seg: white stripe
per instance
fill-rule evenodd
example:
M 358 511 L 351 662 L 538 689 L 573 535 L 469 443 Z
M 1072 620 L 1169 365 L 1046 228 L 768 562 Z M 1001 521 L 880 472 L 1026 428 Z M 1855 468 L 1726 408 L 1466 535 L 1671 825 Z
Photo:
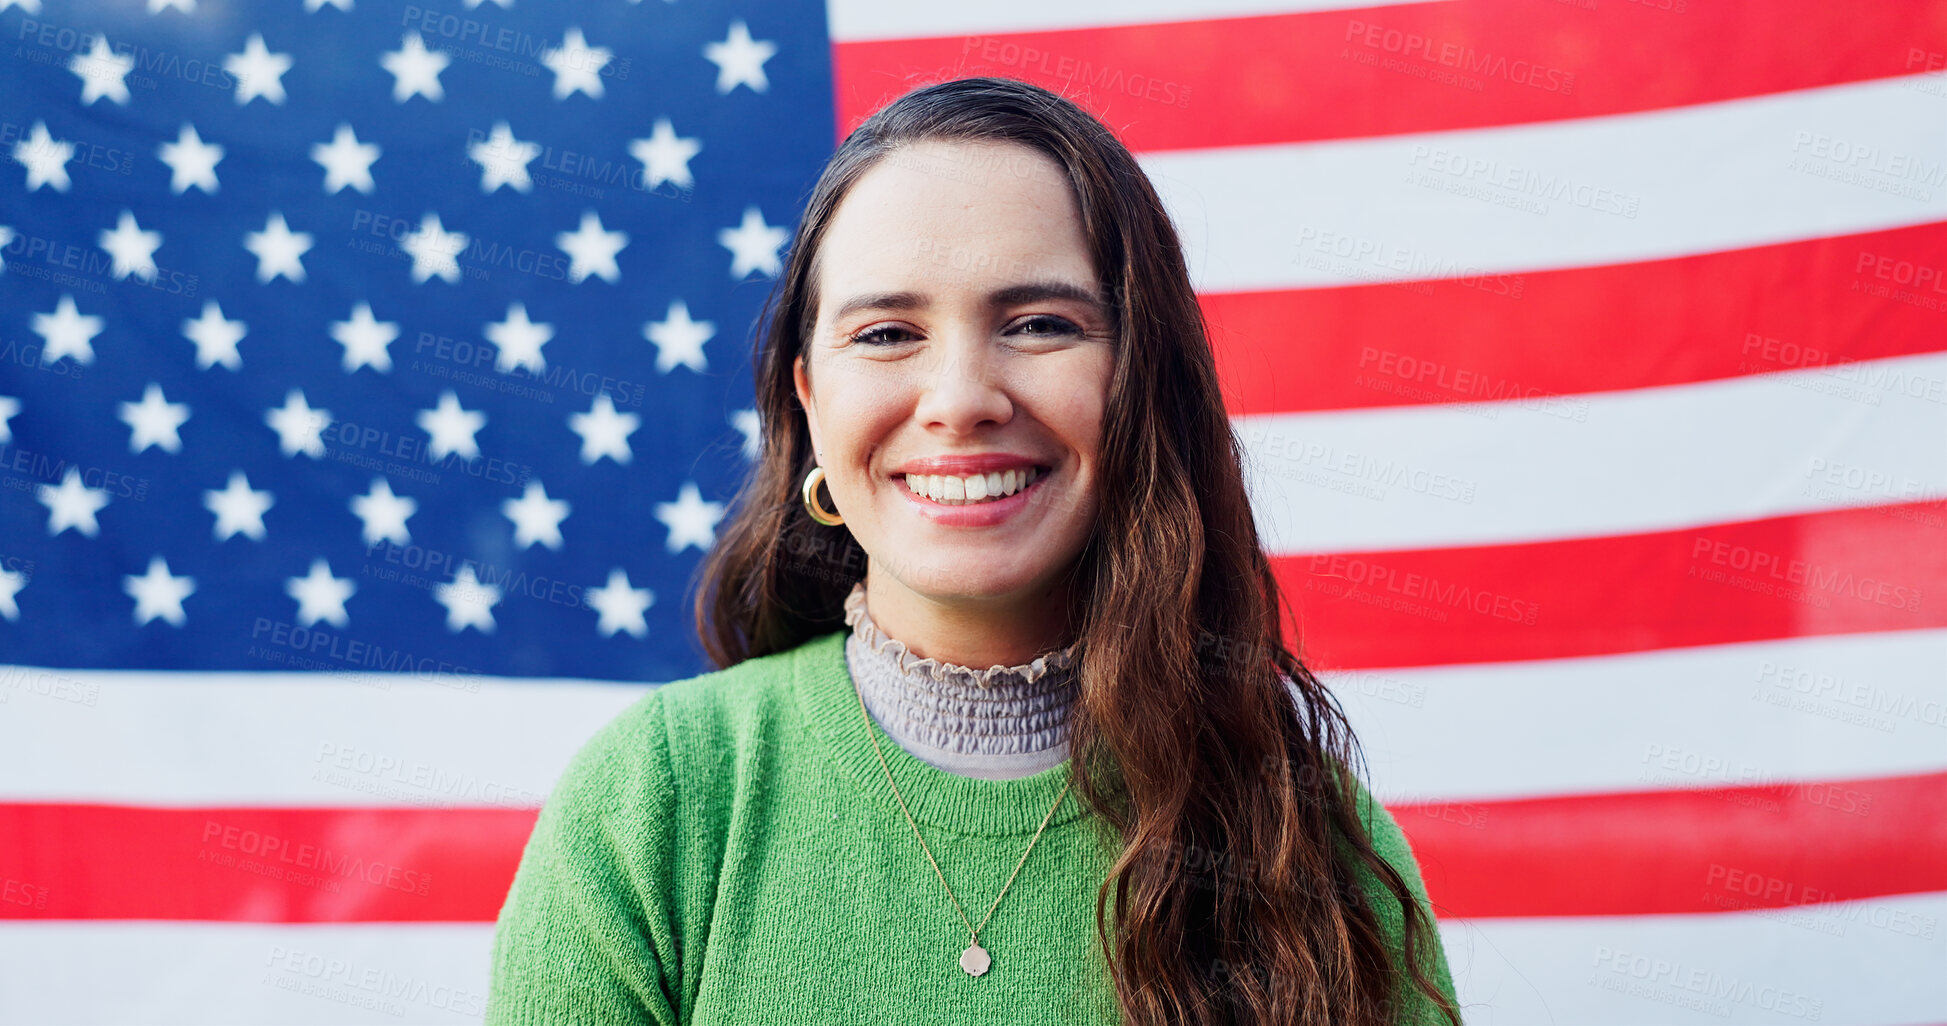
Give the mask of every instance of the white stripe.
M 1704 382 L 1571 396 L 1237 417 L 1233 423 L 1246 450 L 1249 482 L 1264 546 L 1273 553 L 1311 553 L 1493 544 L 1645 532 L 1834 509 L 1907 502 L 1947 495 L 1947 352 Z
M 1947 219 L 1947 125 L 1937 97 L 1918 85 L 1938 86 L 1938 75 L 1861 82 L 1650 112 L 1478 129 L 1309 143 L 1153 153 L 1141 158 L 1183 234 L 1197 288 L 1216 292 L 1314 287 L 1633 262 L 1920 224 Z M 1543 213 L 1507 206 L 1535 197 L 1499 182 L 1552 190 L 1558 182 L 1570 189 L 1564 198 L 1538 200 Z M 1869 184 L 1835 179 L 1876 165 L 1898 172 L 1867 175 Z M 1846 153 L 1874 150 L 1857 165 L 1817 155 Z M 1909 188 L 1915 196 L 1881 190 Z
M 1441 922 L 1441 931 L 1465 1021 L 1472 1026 L 1529 1026 L 1542 1023 L 1720 1024 L 1909 1024 L 1938 1022 L 1947 1006 L 1947 893 L 1894 896 L 1798 908 L 1691 915 L 1485 919 Z
M 493 924 L 270 924 L 178 922 L 0 922 L 0 1023 L 290 1024 L 415 1023 L 453 1024 L 484 1021 Z
M 477 691 L 447 687 L 403 675 L 363 675 L 357 685 L 319 674 L 71 670 L 0 666 L 0 800 L 101 802 L 151 805 L 254 804 L 289 806 L 538 807 L 569 758 L 594 731 L 646 691 L 642 685 L 466 678 Z
M 1819 1023 L 1902 1024 L 1933 1021 L 1947 998 L 1937 970 L 1947 956 L 1947 894 L 1893 896 L 1811 907 L 1690 915 L 1443 921 L 1440 930 L 1466 1021 L 1477 1026 L 1544 1023 Z M 488 990 L 491 924 L 270 925 L 209 923 L 0 921 L 0 1023 L 477 1023 Z M 1780 1007 L 1809 1012 L 1817 1001 L 1818 1019 L 1778 1013 Z M 1692 1011 L 1681 1001 L 1697 1001 L 1711 1011 Z
M 1400 0 L 1123 0 L 1110 5 L 1093 0 L 989 0 L 980 4 L 941 4 L 901 2 L 897 0 L 828 0 L 829 31 L 833 42 L 1012 33 L 1104 27 L 1145 23 L 1189 21 L 1333 10 L 1349 10 L 1394 4 Z
M 1460 800 L 1906 774 L 1947 769 L 1947 630 L 1814 637 L 1574 659 L 1352 671 L 1323 674 L 1345 706 L 1368 755 L 1375 793 L 1390 802 Z M 51 670 L 42 685 L 13 690 L 0 721 L 0 800 L 105 802 L 152 805 L 407 806 L 538 805 L 573 751 L 644 689 L 632 686 L 506 681 L 487 684 L 479 694 L 349 689 L 304 678 L 240 682 L 225 674 Z M 95 695 L 94 706 L 58 700 L 37 689 L 58 680 L 64 691 Z M 0 679 L 32 680 L 42 672 L 10 667 Z
M 1931 773 L 1947 770 L 1947 630 L 1918 630 L 1815 637 L 1568 659 L 1321 673 L 1340 700 L 1365 751 L 1373 793 L 1387 803 L 1513 799 L 1552 795 L 1724 787 Z

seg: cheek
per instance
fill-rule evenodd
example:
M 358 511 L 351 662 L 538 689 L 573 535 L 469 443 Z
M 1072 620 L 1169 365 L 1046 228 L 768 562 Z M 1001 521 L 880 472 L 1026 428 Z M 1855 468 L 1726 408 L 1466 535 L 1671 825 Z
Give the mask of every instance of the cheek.
M 1102 359 L 1074 359 L 1037 376 L 1034 404 L 1038 419 L 1088 464 L 1092 465 L 1099 450 L 1111 368 Z
M 865 473 L 867 461 L 903 418 L 899 390 L 888 382 L 840 365 L 821 368 L 826 377 L 814 388 L 820 410 L 825 464 L 831 473 L 851 478 Z

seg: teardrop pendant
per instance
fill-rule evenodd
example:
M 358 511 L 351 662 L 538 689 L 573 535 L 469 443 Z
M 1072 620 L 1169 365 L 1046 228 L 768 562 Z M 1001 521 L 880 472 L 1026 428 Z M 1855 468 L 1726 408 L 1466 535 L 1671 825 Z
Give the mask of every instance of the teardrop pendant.
M 988 952 L 977 943 L 972 943 L 962 954 L 959 961 L 963 970 L 972 976 L 978 976 L 983 974 L 991 967 L 991 958 Z

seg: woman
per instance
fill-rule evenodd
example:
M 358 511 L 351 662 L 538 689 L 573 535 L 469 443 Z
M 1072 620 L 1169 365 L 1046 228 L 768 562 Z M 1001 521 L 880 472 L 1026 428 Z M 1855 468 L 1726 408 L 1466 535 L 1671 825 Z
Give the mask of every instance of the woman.
M 1279 594 L 1258 539 L 1195 297 L 1173 227 L 1139 165 L 1102 125 L 1053 92 L 985 77 L 922 87 L 885 108 L 846 138 L 815 185 L 755 353 L 763 448 L 722 540 L 702 567 L 696 623 L 718 672 L 657 688 L 589 741 L 555 788 L 530 840 L 496 932 L 489 1022 L 528 1023 L 1458 1023 L 1451 984 L 1412 855 L 1397 827 L 1352 775 L 1354 740 L 1329 694 L 1282 642 Z

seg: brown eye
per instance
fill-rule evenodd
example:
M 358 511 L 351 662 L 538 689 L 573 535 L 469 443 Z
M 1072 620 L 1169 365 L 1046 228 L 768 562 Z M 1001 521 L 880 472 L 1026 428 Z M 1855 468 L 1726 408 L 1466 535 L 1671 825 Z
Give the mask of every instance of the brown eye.
M 1065 319 L 1051 315 L 1036 315 L 1024 321 L 1014 329 L 1016 333 L 1025 334 L 1034 337 L 1051 337 L 1069 334 L 1079 334 L 1081 329 Z M 1029 327 L 1040 330 L 1029 331 Z
M 867 329 L 851 336 L 851 342 L 869 345 L 883 345 L 894 344 L 905 339 L 888 336 L 904 334 L 911 335 L 907 329 L 892 325 L 882 325 Z

